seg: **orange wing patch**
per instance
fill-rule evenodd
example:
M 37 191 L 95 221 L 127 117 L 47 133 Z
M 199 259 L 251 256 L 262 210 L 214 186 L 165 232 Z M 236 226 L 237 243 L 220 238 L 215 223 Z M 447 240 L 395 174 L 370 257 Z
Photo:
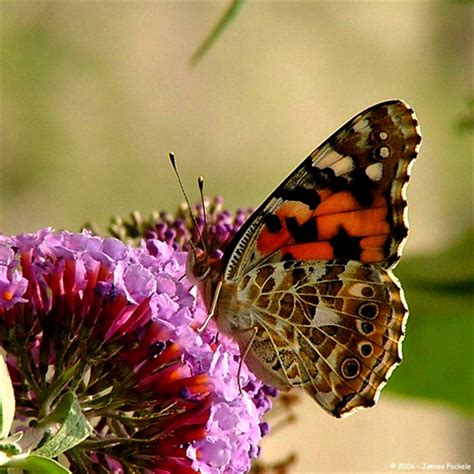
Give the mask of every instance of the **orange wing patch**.
M 344 191 L 333 193 L 328 190 L 322 190 L 318 192 L 321 199 L 321 201 L 314 214 L 317 216 L 340 213 L 350 211 L 356 209 L 360 209 L 360 206 L 352 193 L 348 191 Z
M 388 235 L 389 231 L 389 226 L 385 219 L 387 208 L 372 208 L 365 210 L 345 211 L 341 213 L 332 214 L 316 218 L 319 240 L 329 240 L 335 236 L 342 227 L 351 236 L 355 237 L 370 236 L 383 234 Z
M 332 245 L 328 242 L 315 242 L 313 243 L 307 243 L 291 245 L 292 244 L 288 245 L 283 248 L 284 254 L 289 254 L 293 256 L 295 260 L 312 260 L 316 259 L 327 260 L 335 258 L 334 253 L 334 249 Z
M 374 263 L 384 259 L 384 247 L 390 232 L 390 226 L 387 220 L 388 207 L 385 195 L 375 192 L 370 207 L 364 209 L 350 191 L 332 192 L 328 189 L 317 190 L 321 201 L 313 210 L 306 204 L 295 201 L 286 201 L 274 213 L 267 216 L 265 224 L 257 240 L 257 248 L 261 254 L 268 255 L 278 252 L 279 258 L 303 260 L 324 260 L 338 258 L 358 260 L 364 263 Z
M 259 251 L 264 255 L 269 255 L 286 246 L 292 240 L 292 236 L 288 227 L 288 223 L 287 219 L 294 219 L 299 226 L 312 217 L 312 213 L 307 205 L 294 201 L 284 202 L 277 210 L 274 214 L 269 214 L 266 218 L 266 225 L 263 229 L 258 238 L 257 247 Z

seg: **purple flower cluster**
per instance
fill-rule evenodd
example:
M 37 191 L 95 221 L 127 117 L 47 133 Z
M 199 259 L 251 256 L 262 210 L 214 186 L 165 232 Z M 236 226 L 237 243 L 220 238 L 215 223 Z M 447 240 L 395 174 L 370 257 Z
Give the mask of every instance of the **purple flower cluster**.
M 203 473 L 217 474 L 222 472 L 231 473 L 249 472 L 251 459 L 257 457 L 259 453 L 259 443 L 263 435 L 268 434 L 268 425 L 262 421 L 262 415 L 272 407 L 267 395 L 268 389 L 262 386 L 250 372 L 245 369 L 241 371 L 242 394 L 240 394 L 237 382 L 237 375 L 240 357 L 237 346 L 226 337 L 219 335 L 219 343 L 206 365 L 210 362 L 209 371 L 214 382 L 213 391 L 213 399 L 206 437 L 189 446 L 186 454 L 194 461 L 193 466 Z
M 191 212 L 195 217 L 195 223 L 191 220 L 189 208 L 185 205 L 181 206 L 177 213 L 163 212 L 151 215 L 147 220 L 135 211 L 127 221 L 121 218 L 114 219 L 109 228 L 110 233 L 121 240 L 134 243 L 139 239 L 156 239 L 168 243 L 176 250 L 189 250 L 189 244 L 191 240 L 196 243 L 200 241 L 201 236 L 204 236 L 211 257 L 221 257 L 223 252 L 239 229 L 251 213 L 253 209 L 245 208 L 238 209 L 234 215 L 223 208 L 223 198 L 218 196 L 211 200 L 206 200 L 204 204 L 205 210 L 201 204 L 193 205 Z
M 0 238 L 0 346 L 5 352 L 15 391 L 18 419 L 38 419 L 47 415 L 68 391 L 74 391 L 94 430 L 90 439 L 72 449 L 69 461 L 73 464 L 78 460 L 92 472 L 102 468 L 120 472 L 131 470 L 166 473 L 243 473 L 250 469 L 251 459 L 258 455 L 260 439 L 269 429 L 261 418 L 270 407 L 267 389 L 243 366 L 241 373 L 242 394 L 238 389 L 237 374 L 240 358 L 237 345 L 220 334 L 218 343 L 213 323 L 200 335 L 194 330 L 205 317 L 205 309 L 196 291 L 182 277 L 185 271 L 186 255 L 175 242 L 177 225 L 169 226 L 163 232 L 175 231 L 174 236 L 159 235 L 159 229 L 149 235 L 139 248 L 132 248 L 113 238 L 102 239 L 85 231 L 79 234 L 44 229 L 36 233 Z M 67 372 L 69 378 L 61 393 L 52 394 L 48 389 Z M 130 442 L 116 444 L 126 436 Z

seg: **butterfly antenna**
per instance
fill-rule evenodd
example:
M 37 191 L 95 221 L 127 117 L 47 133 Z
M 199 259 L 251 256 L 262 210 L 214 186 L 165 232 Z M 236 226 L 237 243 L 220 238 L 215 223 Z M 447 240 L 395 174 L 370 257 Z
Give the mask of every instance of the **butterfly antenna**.
M 205 205 L 204 194 L 204 178 L 201 176 L 199 176 L 197 182 L 198 180 L 198 186 L 200 194 L 200 198 L 203 211 L 204 227 L 204 231 L 203 235 L 205 239 L 205 241 L 207 241 L 208 235 L 208 229 L 207 214 Z
M 199 239 L 202 243 L 205 251 L 207 252 L 206 244 L 201 233 L 191 207 L 190 202 L 186 193 L 179 173 L 177 168 L 176 161 L 174 153 L 170 152 L 169 154 L 169 158 L 174 171 L 185 199 L 186 203 L 188 207 L 190 216 L 192 220 L 194 226 L 199 237 Z M 195 255 L 196 253 L 196 248 L 194 243 L 191 239 L 190 244 Z

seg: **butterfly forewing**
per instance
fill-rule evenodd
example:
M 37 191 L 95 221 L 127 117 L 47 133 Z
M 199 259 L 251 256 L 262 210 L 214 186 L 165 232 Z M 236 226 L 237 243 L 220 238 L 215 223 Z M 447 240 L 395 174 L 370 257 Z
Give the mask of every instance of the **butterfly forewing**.
M 410 166 L 418 151 L 421 137 L 416 118 L 411 108 L 401 101 L 389 101 L 372 107 L 353 118 L 319 147 L 275 190 L 246 223 L 226 253 L 228 263 L 225 273 L 226 280 L 238 278 L 263 261 L 296 260 L 344 258 L 369 263 L 380 263 L 386 267 L 391 267 L 398 261 L 403 243 L 407 235 L 407 224 L 405 216 L 406 200 L 404 189 L 409 177 Z
M 356 116 L 314 151 L 269 197 L 245 223 L 225 253 L 223 275 L 213 275 L 222 282 L 217 308 L 219 329 L 232 335 L 247 354 L 245 361 L 254 373 L 266 382 L 279 388 L 302 387 L 327 411 L 338 418 L 359 408 L 373 406 L 393 369 L 401 360 L 401 343 L 408 312 L 399 283 L 391 271 L 399 259 L 407 231 L 405 186 L 409 178 L 410 168 L 419 148 L 421 136 L 413 110 L 401 101 L 390 101 L 373 106 Z

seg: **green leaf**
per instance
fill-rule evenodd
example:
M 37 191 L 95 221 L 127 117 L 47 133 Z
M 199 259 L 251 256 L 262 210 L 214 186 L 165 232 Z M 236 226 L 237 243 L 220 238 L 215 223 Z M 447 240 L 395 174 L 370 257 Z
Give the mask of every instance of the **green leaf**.
M 34 453 L 43 455 L 54 458 L 77 445 L 87 438 L 93 430 L 82 413 L 80 405 L 74 393 L 68 393 L 61 401 L 54 413 L 40 423 L 42 424 L 46 422 L 50 423 L 60 419 L 62 424 L 59 430 L 40 447 Z
M 6 455 L 15 455 L 20 454 L 22 450 L 21 449 L 17 442 L 22 437 L 22 433 L 20 432 L 13 436 L 8 438 L 6 438 L 0 441 L 0 452 L 2 453 L 6 453 Z
M 387 387 L 391 391 L 412 396 L 444 402 L 474 415 L 473 403 L 472 364 L 472 339 L 473 319 L 471 298 L 447 295 L 438 295 L 431 292 L 407 289 L 407 298 L 411 312 L 407 327 L 407 335 L 403 345 L 404 361 L 394 374 Z
M 474 232 L 471 231 L 451 247 L 437 254 L 408 259 L 396 272 L 402 282 L 410 311 L 406 338 L 403 344 L 404 361 L 393 375 L 386 389 L 401 394 L 439 401 L 450 405 L 468 414 L 474 414 L 473 365 L 473 317 L 474 259 L 473 255 L 474 243 Z
M 7 366 L 2 355 L 0 353 L 0 440 L 8 436 L 14 418 L 15 408 L 15 402 L 14 391 Z
M 36 454 L 31 454 L 27 455 L 21 455 L 13 457 L 9 462 L 3 465 L 5 467 L 17 468 L 29 471 L 36 474 L 71 474 L 71 471 L 56 461 L 47 457 Z
M 474 96 L 469 96 L 466 101 L 467 109 L 465 113 L 459 117 L 456 123 L 456 127 L 458 131 L 463 133 L 466 132 L 474 132 Z M 466 3 L 472 3 L 472 0 L 465 0 Z M 463 1 L 460 2 L 464 3 Z
M 238 12 L 245 2 L 245 0 L 233 0 L 219 21 L 211 31 L 192 56 L 191 61 L 193 65 L 197 64 L 207 52 L 217 39 L 223 32 L 228 26 L 236 16 Z
M 445 250 L 436 254 L 424 255 L 407 259 L 402 261 L 396 272 L 405 285 L 427 290 L 438 291 L 444 290 L 448 292 L 465 290 L 471 293 L 474 288 L 474 228 L 468 232 L 453 245 L 449 247 Z

